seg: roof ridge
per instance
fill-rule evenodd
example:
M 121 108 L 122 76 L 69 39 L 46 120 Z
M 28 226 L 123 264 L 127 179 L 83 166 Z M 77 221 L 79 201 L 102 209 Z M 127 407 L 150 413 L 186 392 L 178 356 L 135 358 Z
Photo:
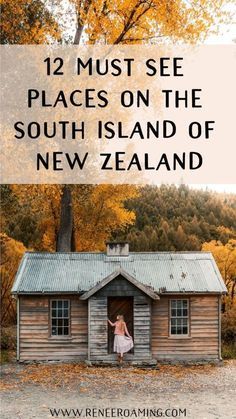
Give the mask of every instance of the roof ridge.
M 26 251 L 25 254 L 29 254 L 52 255 L 64 255 L 91 254 L 97 254 L 102 255 L 102 254 L 107 256 L 106 252 L 91 251 L 83 252 L 54 252 L 34 251 Z M 138 254 L 136 255 L 143 254 L 213 254 L 209 251 L 158 251 L 150 252 L 152 251 L 148 251 L 146 252 L 129 252 L 129 254 Z M 109 257 L 127 257 L 127 255 L 113 255 Z

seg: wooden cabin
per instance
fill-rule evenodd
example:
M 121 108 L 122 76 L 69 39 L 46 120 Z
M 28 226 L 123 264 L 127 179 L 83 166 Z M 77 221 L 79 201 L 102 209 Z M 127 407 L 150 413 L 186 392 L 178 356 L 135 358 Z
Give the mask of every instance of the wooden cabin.
M 114 322 L 118 314 L 123 314 L 130 332 L 134 340 L 134 348 L 124 359 L 137 363 L 146 363 L 156 361 L 190 361 L 221 360 L 220 326 L 221 322 L 221 296 L 227 291 L 217 266 L 210 252 L 180 252 L 130 253 L 128 243 L 108 243 L 106 253 L 42 253 L 26 252 L 19 267 L 12 291 L 17 300 L 17 357 L 19 361 L 64 360 L 88 360 L 92 362 L 112 362 L 117 358 L 113 351 L 113 331 L 106 321 L 108 317 Z

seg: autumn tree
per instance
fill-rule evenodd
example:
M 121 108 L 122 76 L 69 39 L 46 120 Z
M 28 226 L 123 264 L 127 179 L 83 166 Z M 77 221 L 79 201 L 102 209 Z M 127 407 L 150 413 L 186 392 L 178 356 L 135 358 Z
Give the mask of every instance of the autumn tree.
M 205 36 L 215 21 L 222 17 L 222 7 L 224 1 L 216 1 L 203 0 L 200 2 L 187 2 L 183 0 L 166 1 L 158 0 L 124 0 L 118 1 L 96 0 L 69 0 L 73 4 L 76 15 L 76 28 L 74 40 L 74 44 L 79 45 L 84 33 L 84 38 L 91 44 L 99 43 L 110 44 L 136 44 L 150 41 L 156 39 L 164 38 L 176 41 L 180 40 L 191 42 L 195 42 Z M 69 213 L 71 218 L 72 199 L 68 187 L 65 186 L 62 198 L 62 205 L 61 214 Z M 65 231 L 65 226 L 70 229 L 71 236 L 73 231 L 72 224 L 68 224 L 67 219 L 61 216 L 61 231 Z M 58 249 L 60 250 L 61 239 L 58 245 Z
M 150 42 L 150 40 L 158 42 L 163 38 L 168 39 L 194 42 L 205 37 L 208 32 L 216 22 L 223 18 L 224 14 L 221 7 L 228 2 L 223 0 L 217 1 L 206 0 L 186 2 L 185 0 L 164 1 L 160 0 L 122 0 L 118 1 L 96 0 L 69 0 L 74 6 L 76 14 L 76 30 L 74 43 L 79 44 L 83 33 L 90 43 L 100 42 L 107 44 L 136 44 L 142 42 Z
M 61 37 L 59 25 L 55 18 L 42 0 L 35 0 L 34 1 L 28 0 L 1 0 L 0 7 L 1 19 L 0 23 L 1 35 L 1 44 L 41 44 L 60 40 Z
M 182 0 L 175 0 L 171 2 L 164 2 L 160 0 L 123 0 L 119 1 L 95 0 L 71 0 L 67 3 L 73 6 L 76 16 L 76 27 L 74 43 L 79 44 L 83 34 L 86 41 L 90 43 L 102 42 L 108 44 L 131 44 L 164 38 L 194 42 L 204 36 L 214 22 L 221 14 L 221 7 L 224 2 L 204 0 L 200 2 L 186 2 Z M 60 36 L 59 25 L 63 22 L 71 21 L 70 16 L 71 8 L 67 14 L 66 19 L 62 17 L 66 6 L 62 0 L 56 0 L 48 3 L 48 7 L 40 0 L 31 1 L 19 0 L 17 3 L 11 0 L 3 0 L 1 4 L 2 18 L 1 26 L 2 32 L 2 43 L 34 44 L 51 42 L 50 40 L 58 40 Z M 74 218 L 71 190 L 70 186 L 64 186 L 61 197 L 60 224 L 57 230 L 57 251 L 71 251 L 73 246 Z
M 228 290 L 229 294 L 229 305 L 232 306 L 235 302 L 236 278 L 236 240 L 229 240 L 227 244 L 224 245 L 219 241 L 212 240 L 211 242 L 203 244 L 202 249 L 204 251 L 208 251 L 212 252 Z
M 95 250 L 103 250 L 105 241 L 109 239 L 113 231 L 119 229 L 123 230 L 135 222 L 135 212 L 124 207 L 124 203 L 126 200 L 137 197 L 138 191 L 136 187 L 125 185 L 69 185 L 73 210 L 73 223 L 74 227 L 73 240 L 73 248 L 78 251 Z M 31 217 L 35 219 L 37 235 L 36 240 L 31 244 L 34 249 L 52 251 L 58 250 L 58 237 L 60 237 L 61 217 L 63 216 L 68 223 L 72 221 L 67 212 L 61 215 L 61 197 L 65 195 L 65 189 L 63 185 L 12 185 L 11 188 L 20 205 L 18 209 L 19 214 L 26 206 L 30 212 Z M 66 235 L 62 234 L 63 239 L 66 243 L 62 242 L 64 249 L 71 248 L 71 237 L 66 225 Z M 33 234 L 31 239 L 35 240 Z
M 1 278 L 1 325 L 7 324 L 14 321 L 16 317 L 16 308 L 15 303 L 11 295 L 11 290 L 14 278 L 21 259 L 26 249 L 23 244 L 9 237 L 5 234 L 0 233 L 1 260 L 0 270 Z
M 194 42 L 204 37 L 212 26 L 222 15 L 223 0 L 219 1 L 211 1 L 207 0 L 188 2 L 181 0 L 175 0 L 171 2 L 156 0 L 123 0 L 119 1 L 95 0 L 71 0 L 67 3 L 73 7 L 76 15 L 76 27 L 74 43 L 79 44 L 83 36 L 85 42 L 93 43 L 118 44 L 131 44 L 143 42 L 159 42 L 162 38 L 167 39 Z M 33 213 L 35 217 L 35 222 L 40 231 L 41 243 L 32 240 L 39 247 L 49 250 L 56 250 L 71 251 L 75 242 L 75 248 L 82 250 L 89 248 L 102 248 L 102 241 L 109 237 L 115 229 L 127 229 L 134 221 L 134 211 L 124 206 L 124 202 L 134 197 L 137 192 L 136 188 L 122 185 L 112 186 L 97 186 L 91 187 L 87 185 L 76 186 L 44 185 L 37 187 L 30 185 L 27 198 L 21 187 L 20 193 L 22 201 L 21 210 L 36 209 Z M 59 28 L 63 21 L 71 24 L 73 19 L 69 12 L 64 19 L 65 3 L 61 0 L 49 1 L 46 6 L 44 2 L 39 0 L 32 1 L 24 0 L 15 1 L 11 0 L 2 0 L 1 5 L 1 43 L 6 44 L 36 44 L 52 42 L 59 40 L 62 33 Z M 183 244 L 179 237 L 186 233 L 180 231 L 178 224 L 167 231 L 162 230 L 163 240 L 167 247 L 167 237 L 172 242 L 175 236 L 179 247 Z M 156 230 L 151 233 L 153 249 L 160 236 L 159 232 Z M 198 245 L 196 235 L 192 233 L 192 243 Z M 15 231 L 16 236 L 20 233 Z M 10 223 L 6 222 L 8 228 Z M 183 194 L 188 193 L 183 190 Z
M 57 238 L 56 239 L 56 250 L 58 251 L 65 252 L 74 250 L 74 241 L 73 228 L 74 220 L 72 204 L 71 190 L 68 186 L 64 186 L 61 201 L 60 221 Z
M 0 197 L 1 219 L 1 232 L 3 232 L 12 238 L 18 241 L 23 242 L 26 247 L 34 246 L 38 239 L 39 235 L 36 227 L 37 225 L 37 215 L 32 212 L 30 207 L 26 201 L 23 205 L 20 201 L 18 196 L 14 193 L 13 188 L 9 185 L 0 185 Z
M 229 309 L 224 312 L 223 311 L 222 318 L 221 327 L 222 335 L 222 339 L 225 343 L 230 344 L 232 344 L 235 349 L 236 339 L 236 305 L 232 305 Z

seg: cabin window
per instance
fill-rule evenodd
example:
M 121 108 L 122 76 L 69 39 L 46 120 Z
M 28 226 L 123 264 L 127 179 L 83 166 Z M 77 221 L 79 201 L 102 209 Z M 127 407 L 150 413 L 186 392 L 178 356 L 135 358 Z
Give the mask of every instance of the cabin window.
M 68 336 L 70 331 L 69 329 L 70 317 L 70 301 L 68 300 L 62 300 L 56 299 L 58 300 L 51 300 L 51 335 L 54 336 Z
M 187 299 L 175 299 L 170 301 L 170 335 L 188 335 L 189 333 L 189 303 Z

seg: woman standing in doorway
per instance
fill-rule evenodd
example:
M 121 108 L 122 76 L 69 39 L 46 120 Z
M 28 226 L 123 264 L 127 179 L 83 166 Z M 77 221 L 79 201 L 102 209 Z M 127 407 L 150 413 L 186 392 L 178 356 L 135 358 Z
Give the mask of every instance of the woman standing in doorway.
M 123 354 L 129 351 L 133 348 L 133 340 L 128 331 L 123 315 L 117 315 L 117 319 L 115 323 L 112 323 L 108 318 L 108 323 L 113 327 L 115 327 L 114 334 L 114 350 L 118 355 L 118 362 L 121 363 L 123 362 Z

